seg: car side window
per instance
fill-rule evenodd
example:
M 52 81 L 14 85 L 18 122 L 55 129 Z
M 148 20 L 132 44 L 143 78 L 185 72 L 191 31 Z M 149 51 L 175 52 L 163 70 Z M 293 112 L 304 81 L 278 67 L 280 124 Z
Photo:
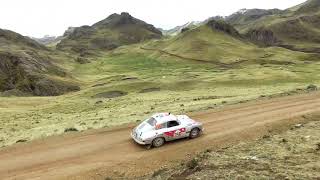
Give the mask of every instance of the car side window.
M 166 128 L 166 123 L 162 123 L 164 124 L 160 124 L 156 125 L 156 129 L 158 130 L 161 129 Z
M 176 121 L 169 121 L 167 124 L 167 128 L 169 128 L 174 127 L 179 125 L 180 124 Z

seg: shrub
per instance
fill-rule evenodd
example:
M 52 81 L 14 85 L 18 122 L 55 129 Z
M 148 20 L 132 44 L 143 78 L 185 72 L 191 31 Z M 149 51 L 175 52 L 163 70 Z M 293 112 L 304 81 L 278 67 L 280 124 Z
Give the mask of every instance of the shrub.
M 21 140 L 17 140 L 16 143 L 20 143 L 27 142 L 27 140 L 25 139 L 19 139 Z
M 63 131 L 66 132 L 77 132 L 79 130 L 73 127 L 71 128 L 67 128 Z
M 315 85 L 312 84 L 308 86 L 307 89 L 309 91 L 315 91 L 319 88 Z
M 186 164 L 189 169 L 195 169 L 199 164 L 199 163 L 197 158 L 194 158 L 191 160 Z

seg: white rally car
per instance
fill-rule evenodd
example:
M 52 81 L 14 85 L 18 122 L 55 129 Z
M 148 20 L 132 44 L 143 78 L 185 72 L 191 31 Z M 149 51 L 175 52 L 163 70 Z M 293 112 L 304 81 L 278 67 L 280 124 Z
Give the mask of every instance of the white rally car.
M 138 144 L 145 145 L 151 145 L 154 147 L 158 147 L 162 146 L 165 142 L 174 140 L 188 137 L 192 139 L 197 137 L 201 134 L 203 130 L 202 123 L 196 121 L 191 119 L 185 115 L 178 115 L 176 116 L 170 113 L 159 113 L 154 115 L 148 119 L 144 121 L 132 130 L 131 136 Z

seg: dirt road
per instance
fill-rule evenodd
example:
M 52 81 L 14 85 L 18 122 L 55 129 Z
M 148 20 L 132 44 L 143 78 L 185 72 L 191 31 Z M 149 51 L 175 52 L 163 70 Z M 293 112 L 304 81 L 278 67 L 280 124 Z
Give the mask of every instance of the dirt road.
M 264 100 L 229 106 L 220 109 L 190 114 L 193 118 L 204 123 L 205 131 L 204 135 L 197 139 L 193 140 L 183 140 L 167 144 L 162 148 L 148 150 L 133 143 L 129 136 L 132 127 L 125 126 L 114 129 L 108 129 L 94 130 L 82 133 L 66 134 L 61 136 L 51 137 L 42 140 L 38 140 L 24 144 L 19 144 L 9 147 L 0 150 L 0 179 L 60 179 L 64 178 L 71 179 L 104 179 L 109 176 L 120 175 L 136 176 L 145 174 L 150 172 L 165 165 L 169 166 L 174 164 L 198 151 L 203 151 L 207 148 L 219 148 L 234 143 L 259 137 L 265 134 L 269 131 L 284 128 L 289 128 L 292 124 L 305 120 L 301 116 L 307 114 L 320 112 L 320 93 L 314 93 Z

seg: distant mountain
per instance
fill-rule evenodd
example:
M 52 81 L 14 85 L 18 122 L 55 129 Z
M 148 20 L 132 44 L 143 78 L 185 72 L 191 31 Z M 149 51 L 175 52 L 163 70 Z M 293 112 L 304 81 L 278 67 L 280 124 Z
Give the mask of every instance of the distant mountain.
M 320 0 L 308 0 L 306 2 L 294 7 L 288 9 L 284 11 L 273 11 L 257 19 L 256 18 L 244 20 L 242 16 L 237 17 L 241 20 L 234 21 L 230 21 L 237 29 L 239 31 L 244 34 L 253 41 L 254 41 L 262 45 L 269 45 L 280 46 L 288 48 L 293 50 L 297 50 L 307 52 L 320 52 Z
M 60 95 L 66 92 L 79 90 L 78 86 L 68 81 L 67 74 L 63 69 L 54 64 L 53 59 L 49 56 L 50 52 L 46 47 L 29 38 L 14 32 L 0 29 L 0 92 L 9 95 L 26 95 L 47 96 Z M 65 78 L 65 81 L 60 79 Z
M 133 17 L 127 13 L 123 13 L 119 14 L 112 14 L 107 18 L 90 26 L 84 26 L 76 28 L 64 35 L 65 37 L 57 46 L 58 49 L 63 50 L 71 50 L 77 52 L 81 52 L 100 49 L 101 50 L 110 50 L 118 47 L 122 45 L 127 45 L 141 42 L 150 39 L 158 39 L 162 37 L 162 33 L 152 25 L 146 23 L 140 20 Z
M 180 33 L 182 30 L 187 28 L 190 29 L 200 26 L 203 23 L 200 21 L 192 21 L 190 22 L 189 22 L 180 26 L 177 26 L 171 29 L 167 30 L 162 30 L 162 33 L 165 35 L 174 36 Z
M 162 30 L 163 34 L 166 35 L 174 36 L 180 33 L 183 29 L 187 28 L 190 29 L 195 28 L 207 23 L 211 20 L 215 20 L 217 21 L 222 20 L 236 27 L 239 27 L 246 26 L 254 21 L 256 21 L 265 16 L 281 13 L 282 11 L 278 9 L 272 9 L 268 10 L 260 9 L 242 9 L 237 12 L 225 17 L 221 16 L 214 16 L 207 19 L 203 21 L 192 21 L 180 26 L 178 26 L 169 30 Z
M 41 44 L 48 46 L 53 46 L 60 42 L 63 38 L 62 36 L 51 36 L 47 35 L 41 38 L 39 38 L 31 37 L 31 38 Z
M 282 11 L 278 9 L 272 9 L 268 10 L 260 9 L 242 9 L 237 12 L 232 14 L 231 15 L 224 18 L 226 22 L 227 22 L 240 29 L 255 21 L 257 21 L 266 16 L 272 15 L 275 14 L 280 14 Z

